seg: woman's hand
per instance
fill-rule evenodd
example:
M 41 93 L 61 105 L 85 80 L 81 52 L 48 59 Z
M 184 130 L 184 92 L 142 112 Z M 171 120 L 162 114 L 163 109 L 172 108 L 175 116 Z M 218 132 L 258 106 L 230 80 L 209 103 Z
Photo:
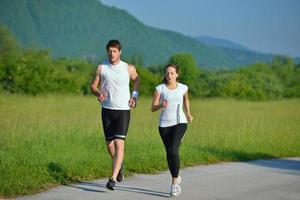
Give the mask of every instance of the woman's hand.
M 100 92 L 98 96 L 98 101 L 102 103 L 104 100 L 105 102 L 105 100 L 107 96 L 107 95 L 101 92 Z
M 168 105 L 168 101 L 166 100 L 164 100 L 162 104 L 162 108 L 166 108 Z

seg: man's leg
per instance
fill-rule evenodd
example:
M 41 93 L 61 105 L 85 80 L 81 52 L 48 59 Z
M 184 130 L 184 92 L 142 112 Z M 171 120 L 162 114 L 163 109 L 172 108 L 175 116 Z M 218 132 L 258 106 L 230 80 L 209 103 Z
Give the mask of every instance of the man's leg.
M 124 155 L 124 146 L 125 140 L 121 139 L 114 139 L 114 146 L 115 152 L 113 162 L 112 179 L 115 180 L 116 180 L 117 176 L 119 172 L 123 161 Z
M 122 164 L 124 155 L 124 140 L 122 139 L 115 139 L 111 141 L 107 141 L 107 148 L 112 158 L 112 175 L 108 182 L 107 181 L 106 187 L 110 190 L 114 190 L 115 188 L 116 180 Z
M 112 111 L 111 110 L 113 122 L 112 120 L 109 127 L 109 134 L 110 132 L 109 138 L 111 137 L 115 138 L 110 142 L 107 142 L 107 146 L 109 153 L 110 153 L 113 160 L 111 177 L 106 185 L 107 189 L 114 190 L 116 182 L 117 181 L 121 182 L 122 180 L 123 182 L 123 170 L 121 174 L 120 171 L 123 162 L 124 154 L 124 147 L 125 139 L 127 132 L 130 119 L 130 110 L 122 110 L 120 111 Z M 122 174 L 122 178 L 120 178 L 121 176 Z M 119 176 L 117 175 L 120 174 Z
M 115 151 L 115 149 L 114 140 L 109 140 L 111 141 L 106 141 L 107 147 L 107 149 L 112 159 L 114 159 Z
M 115 140 L 111 140 L 113 141 L 106 141 L 107 147 L 107 149 L 110 155 L 111 155 L 112 161 L 112 175 L 115 163 L 114 165 L 116 147 L 115 146 L 115 142 L 116 144 Z M 124 172 L 123 163 L 122 161 L 120 169 L 116 178 L 116 179 L 118 182 L 122 182 L 124 178 Z M 124 146 L 123 149 L 123 159 L 121 160 L 124 160 Z

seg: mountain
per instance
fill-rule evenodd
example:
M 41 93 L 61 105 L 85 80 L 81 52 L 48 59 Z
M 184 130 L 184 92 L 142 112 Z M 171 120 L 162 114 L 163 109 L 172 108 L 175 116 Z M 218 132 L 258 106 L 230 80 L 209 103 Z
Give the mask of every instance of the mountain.
M 239 44 L 228 40 L 217 38 L 216 38 L 209 36 L 196 36 L 194 38 L 202 43 L 208 45 L 206 46 L 211 46 L 221 48 L 237 49 L 242 50 L 249 50 L 248 48 L 243 46 Z
M 115 38 L 119 39 L 123 46 L 123 57 L 128 58 L 135 56 L 142 56 L 145 65 L 156 64 L 163 64 L 175 53 L 189 52 L 193 54 L 199 66 L 207 68 L 215 68 L 229 66 L 235 66 L 238 64 L 221 49 L 210 47 L 196 41 L 192 38 L 173 32 L 154 28 L 145 25 L 129 14 L 126 11 L 104 5 L 99 0 L 53 0 L 49 1 L 37 0 L 0 0 L 0 24 L 7 25 L 23 47 L 32 46 L 51 49 L 53 57 L 74 57 L 100 59 L 106 58 L 106 53 L 105 46 L 108 40 Z
M 145 65 L 165 63 L 175 53 L 189 52 L 193 54 L 199 66 L 207 68 L 231 67 L 239 65 L 221 49 L 210 47 L 196 41 L 192 38 L 173 32 L 154 28 L 145 25 L 129 14 L 125 11 L 112 7 L 106 6 L 97 0 L 53 0 L 49 1 L 35 0 L 0 0 L 0 24 L 4 24 L 10 28 L 23 47 L 31 46 L 35 46 L 43 48 L 51 48 L 53 57 L 70 57 L 91 58 L 99 60 L 106 56 L 105 46 L 108 40 L 115 38 L 119 39 L 123 46 L 123 57 L 128 58 L 138 55 L 143 57 Z
M 122 56 L 126 59 L 137 57 L 143 60 L 144 65 L 161 64 L 166 63 L 171 56 L 177 53 L 191 53 L 200 67 L 208 69 L 229 68 L 237 67 L 246 63 L 254 63 L 260 55 L 266 60 L 264 56 L 250 51 L 243 47 L 236 44 L 234 45 L 224 41 L 223 46 L 213 45 L 211 41 L 209 43 L 174 32 L 155 28 L 145 25 L 127 12 L 116 8 L 104 5 L 98 0 L 53 0 L 49 1 L 41 0 L 0 0 L 0 24 L 9 27 L 14 35 L 23 47 L 34 46 L 40 48 L 46 48 L 51 49 L 53 57 L 69 57 L 88 58 L 95 61 L 100 61 L 106 57 L 106 53 L 105 46 L 108 40 L 118 38 L 122 44 Z M 224 49 L 224 45 L 228 45 Z
M 211 47 L 214 47 L 222 49 L 229 57 L 235 60 L 235 62 L 239 63 L 239 65 L 248 65 L 257 62 L 271 62 L 274 56 L 276 56 L 276 55 L 264 53 L 253 51 L 237 43 L 227 40 L 205 36 L 198 36 L 193 38 L 197 39 L 196 40 L 207 45 Z

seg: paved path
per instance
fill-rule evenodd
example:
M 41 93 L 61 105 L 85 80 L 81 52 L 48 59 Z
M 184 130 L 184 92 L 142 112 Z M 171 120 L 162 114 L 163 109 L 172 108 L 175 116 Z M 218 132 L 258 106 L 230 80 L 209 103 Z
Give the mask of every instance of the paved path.
M 233 162 L 213 165 L 201 166 L 190 168 L 181 169 L 182 183 L 182 193 L 180 197 L 171 199 L 198 200 L 300 200 L 300 158 L 283 158 L 285 159 L 261 160 L 249 162 Z M 137 175 L 126 178 L 124 182 L 118 185 L 115 191 L 110 191 L 105 188 L 106 179 L 92 181 L 88 181 L 68 186 L 61 186 L 36 195 L 22 197 L 16 198 L 19 200 L 80 200 L 146 200 L 151 199 L 156 200 L 169 198 L 169 185 L 170 179 L 168 171 L 157 175 Z

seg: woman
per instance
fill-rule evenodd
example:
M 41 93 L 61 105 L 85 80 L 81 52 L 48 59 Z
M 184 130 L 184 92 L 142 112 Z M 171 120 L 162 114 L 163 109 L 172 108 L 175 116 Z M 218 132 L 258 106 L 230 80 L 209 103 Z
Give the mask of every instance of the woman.
M 172 181 L 170 195 L 173 196 L 179 196 L 181 192 L 180 181 L 181 183 L 181 178 L 179 175 L 180 164 L 179 149 L 180 144 L 183 137 L 186 131 L 187 127 L 187 122 L 192 122 L 193 118 L 190 112 L 190 105 L 188 95 L 188 87 L 181 83 L 177 82 L 179 74 L 179 70 L 177 66 L 173 64 L 169 64 L 164 68 L 165 77 L 161 84 L 156 87 L 153 96 L 151 111 L 154 112 L 161 109 L 159 124 L 159 132 L 165 147 L 167 158 L 168 166 L 172 176 Z

